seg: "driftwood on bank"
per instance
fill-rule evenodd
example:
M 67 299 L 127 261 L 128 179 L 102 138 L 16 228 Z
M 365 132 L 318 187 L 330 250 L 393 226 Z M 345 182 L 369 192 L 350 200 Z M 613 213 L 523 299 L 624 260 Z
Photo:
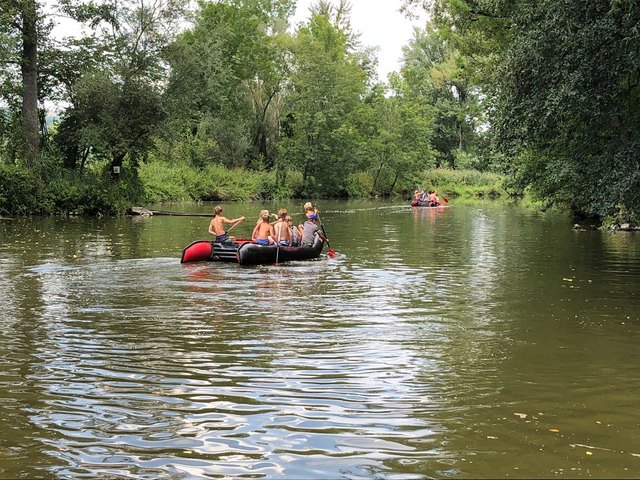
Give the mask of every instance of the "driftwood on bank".
M 207 217 L 212 217 L 212 213 L 199 213 L 177 212 L 165 211 L 151 210 L 141 207 L 131 207 L 127 210 L 127 214 L 133 216 L 184 216 Z
M 127 215 L 136 216 L 152 216 L 153 212 L 145 208 L 141 207 L 131 207 L 126 211 Z

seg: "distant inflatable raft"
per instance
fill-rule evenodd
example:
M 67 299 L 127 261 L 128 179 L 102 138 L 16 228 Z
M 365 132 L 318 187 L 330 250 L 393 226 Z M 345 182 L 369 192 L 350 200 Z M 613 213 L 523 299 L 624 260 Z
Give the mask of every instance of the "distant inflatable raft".
M 301 260 L 310 260 L 318 258 L 322 251 L 324 244 L 320 238 L 316 237 L 314 244 L 310 246 L 291 247 L 287 246 L 262 246 L 247 240 L 240 239 L 228 244 L 224 244 L 213 241 L 205 240 L 195 241 L 184 249 L 181 258 L 181 263 L 187 263 L 205 261 L 211 261 L 237 263 L 245 265 L 273 264 Z
M 443 207 L 448 205 L 445 205 L 440 202 L 436 202 L 422 201 L 415 200 L 411 202 L 411 206 L 414 207 L 429 207 L 433 208 L 438 207 Z

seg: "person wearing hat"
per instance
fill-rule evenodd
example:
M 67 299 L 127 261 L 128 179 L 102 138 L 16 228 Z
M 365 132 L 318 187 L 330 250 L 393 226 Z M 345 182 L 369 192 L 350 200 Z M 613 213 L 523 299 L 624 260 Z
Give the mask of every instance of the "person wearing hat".
M 317 213 L 310 213 L 308 216 L 308 220 L 304 223 L 303 227 L 303 231 L 301 243 L 302 246 L 312 246 L 315 240 L 315 236 L 318 235 L 324 242 L 326 239 L 322 233 L 320 227 L 317 223 Z

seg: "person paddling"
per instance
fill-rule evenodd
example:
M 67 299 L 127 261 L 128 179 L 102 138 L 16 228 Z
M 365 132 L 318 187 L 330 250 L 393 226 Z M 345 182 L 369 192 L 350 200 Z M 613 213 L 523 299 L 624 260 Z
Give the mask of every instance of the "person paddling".
M 427 198 L 428 206 L 433 207 L 442 205 L 441 204 L 441 203 L 437 195 L 437 194 L 436 190 L 430 190 Z
M 211 221 L 209 227 L 208 232 L 216 237 L 215 241 L 221 243 L 232 243 L 235 238 L 229 236 L 227 231 L 225 231 L 224 224 L 232 224 L 231 228 L 240 222 L 245 220 L 244 216 L 234 219 L 228 219 L 221 214 L 223 210 L 221 206 L 216 206 L 213 211 L 214 217 Z
M 326 241 L 326 237 L 322 234 L 320 226 L 317 223 L 317 213 L 312 213 L 308 216 L 308 220 L 304 223 L 303 228 L 303 233 L 301 242 L 302 246 L 312 246 L 314 243 L 316 234 L 322 241 Z
M 318 214 L 318 209 L 313 207 L 312 203 L 307 201 L 304 205 L 305 216 L 308 220 L 311 214 Z

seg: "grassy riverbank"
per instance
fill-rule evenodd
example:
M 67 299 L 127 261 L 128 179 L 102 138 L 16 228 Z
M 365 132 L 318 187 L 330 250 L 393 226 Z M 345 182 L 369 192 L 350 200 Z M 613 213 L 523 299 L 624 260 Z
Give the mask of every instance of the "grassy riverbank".
M 0 214 L 18 215 L 43 214 L 114 215 L 132 205 L 157 204 L 174 202 L 235 201 L 255 201 L 294 198 L 301 195 L 302 175 L 295 171 L 282 172 L 279 178 L 276 172 L 264 172 L 242 169 L 228 169 L 222 166 L 209 166 L 201 170 L 183 165 L 175 166 L 159 162 L 150 162 L 133 169 L 125 170 L 118 182 L 114 182 L 104 168 L 91 169 L 80 173 L 55 170 L 35 173 L 12 166 L 0 166 Z M 495 174 L 466 170 L 435 169 L 422 172 L 416 176 L 401 180 L 389 195 L 384 186 L 372 192 L 373 179 L 366 171 L 350 179 L 350 190 L 337 197 L 361 198 L 374 197 L 409 198 L 415 188 L 435 189 L 448 197 L 477 198 L 489 198 L 508 197 L 508 192 L 504 188 L 504 177 Z
M 441 194 L 452 197 L 471 198 L 481 199 L 484 198 L 505 198 L 511 196 L 505 187 L 505 177 L 494 173 L 481 172 L 474 170 L 461 170 L 433 169 L 421 173 L 418 179 L 418 186 L 428 189 L 434 188 Z M 410 192 L 403 192 L 404 195 Z

